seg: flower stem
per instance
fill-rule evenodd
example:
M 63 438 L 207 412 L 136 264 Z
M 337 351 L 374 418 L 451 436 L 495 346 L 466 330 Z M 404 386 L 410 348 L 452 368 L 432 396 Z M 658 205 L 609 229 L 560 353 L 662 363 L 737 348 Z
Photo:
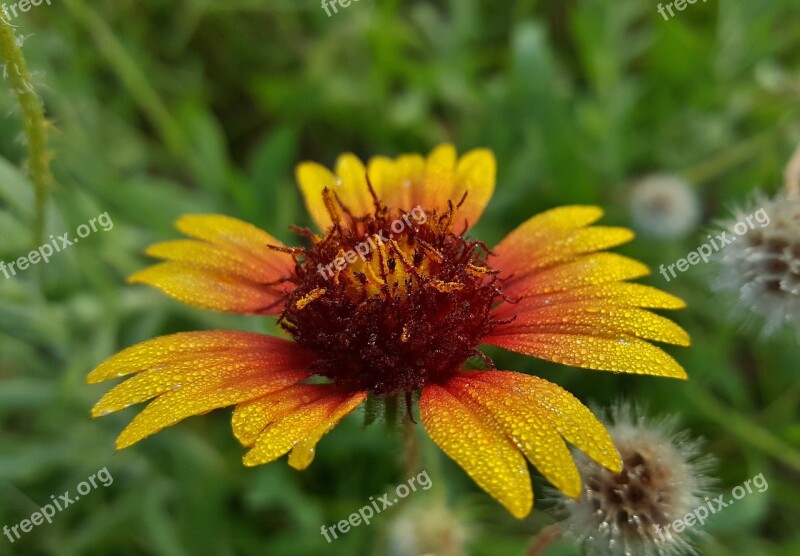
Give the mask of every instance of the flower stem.
M 693 403 L 709 417 L 722 425 L 743 441 L 796 471 L 800 472 L 800 452 L 763 427 L 744 416 L 727 408 L 722 404 L 707 391 L 695 385 L 687 394 Z
M 112 68 L 152 125 L 157 130 L 168 149 L 175 154 L 181 154 L 185 151 L 186 143 L 182 130 L 156 91 L 151 85 L 146 75 L 139 67 L 134 59 L 126 50 L 123 44 L 118 40 L 113 31 L 95 10 L 81 0 L 65 0 L 65 4 L 79 23 L 87 30 L 100 51 L 110 63 Z
M 534 539 L 525 556 L 539 556 L 543 555 L 546 549 L 553 543 L 557 541 L 562 537 L 563 533 L 562 527 L 560 523 L 555 523 L 542 529 Z
M 784 175 L 786 192 L 790 197 L 794 197 L 800 194 L 800 146 L 798 146 L 787 164 Z
M 45 117 L 43 103 L 33 87 L 31 76 L 13 28 L 6 18 L 5 14 L 0 9 L 0 62 L 5 63 L 6 75 L 19 106 L 27 144 L 28 157 L 27 165 L 35 196 L 35 228 L 34 232 L 35 244 L 42 244 L 44 235 L 47 193 L 53 183 L 53 179 L 50 168 L 51 155 L 47 143 L 49 124 Z
M 415 423 L 412 422 L 409 416 L 406 416 L 404 423 L 404 464 L 406 479 L 409 479 L 418 473 L 420 454 L 420 446 Z
M 715 178 L 749 160 L 754 156 L 768 148 L 776 142 L 778 134 L 783 132 L 781 127 L 759 133 L 729 148 L 717 156 L 709 158 L 681 172 L 682 176 L 691 183 L 700 184 Z

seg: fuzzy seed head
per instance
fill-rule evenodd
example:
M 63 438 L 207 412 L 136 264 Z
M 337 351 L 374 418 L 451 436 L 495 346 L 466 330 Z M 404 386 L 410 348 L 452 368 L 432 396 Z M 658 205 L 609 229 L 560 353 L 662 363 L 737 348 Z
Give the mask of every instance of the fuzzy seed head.
M 701 217 L 701 205 L 697 194 L 685 180 L 674 176 L 664 175 L 653 175 L 638 181 L 632 188 L 630 198 L 630 209 L 635 228 L 647 234 L 662 238 L 671 238 L 683 236 L 696 227 Z
M 443 504 L 435 503 L 431 505 L 418 505 L 406 511 L 390 524 L 389 539 L 390 555 L 395 556 L 416 556 L 425 555 L 448 556 L 462 556 L 466 554 L 466 544 L 467 536 L 465 526 Z
M 588 554 L 620 556 L 670 556 L 695 552 L 691 544 L 692 530 L 688 528 L 681 533 L 662 531 L 672 523 L 703 503 L 711 480 L 703 473 L 711 466 L 711 458 L 701 456 L 701 441 L 689 439 L 687 432 L 675 434 L 675 419 L 653 422 L 637 416 L 637 411 L 620 403 L 604 419 L 623 460 L 623 469 L 618 476 L 578 452 L 576 459 L 583 481 L 583 492 L 579 500 L 564 500 L 563 505 L 568 513 L 569 530 L 581 541 Z
M 736 295 L 738 304 L 746 313 L 760 315 L 766 323 L 763 330 L 765 334 L 770 334 L 786 324 L 794 325 L 800 334 L 800 197 L 790 197 L 779 195 L 772 199 L 759 197 L 745 210 L 737 210 L 729 221 L 722 225 L 729 235 L 735 235 L 734 226 L 739 225 L 741 230 L 748 217 L 753 221 L 753 215 L 766 217 L 756 222 L 750 229 L 724 248 L 718 261 L 714 287 L 719 290 L 726 290 Z

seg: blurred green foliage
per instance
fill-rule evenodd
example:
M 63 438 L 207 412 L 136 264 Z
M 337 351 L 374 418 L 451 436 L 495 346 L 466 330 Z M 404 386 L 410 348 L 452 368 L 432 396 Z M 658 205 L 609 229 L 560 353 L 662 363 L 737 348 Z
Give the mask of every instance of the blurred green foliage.
M 141 252 L 153 241 L 176 237 L 171 223 L 183 213 L 219 212 L 249 220 L 288 242 L 292 223 L 309 224 L 293 181 L 293 166 L 305 158 L 331 165 L 340 151 L 365 156 L 427 150 L 442 141 L 493 148 L 499 160 L 498 192 L 474 233 L 492 245 L 534 212 L 567 203 L 599 203 L 607 209 L 606 223 L 630 226 L 626 197 L 632 178 L 654 172 L 679 173 L 695 183 L 704 205 L 706 227 L 760 188 L 771 194 L 780 186 L 783 166 L 800 137 L 800 26 L 797 0 L 714 0 L 693 5 L 668 22 L 659 17 L 655 3 L 632 0 L 524 0 L 516 2 L 360 0 L 329 19 L 316 1 L 282 0 L 53 0 L 13 21 L 56 132 L 53 138 L 55 187 L 49 206 L 47 233 L 60 235 L 108 210 L 115 226 L 0 284 L 0 525 L 14 525 L 51 499 L 106 466 L 116 479 L 12 545 L 0 536 L 0 554 L 187 554 L 388 554 L 387 531 L 399 508 L 327 545 L 318 528 L 345 518 L 375 496 L 402 482 L 402 439 L 352 417 L 322 441 L 316 462 L 300 474 L 281 462 L 249 470 L 240 465 L 241 449 L 230 434 L 229 410 L 195 418 L 116 455 L 113 439 L 136 410 L 92 423 L 88 410 L 105 388 L 84 385 L 86 372 L 119 349 L 164 333 L 209 328 L 273 331 L 270 321 L 197 311 L 144 288 L 124 285 L 125 277 L 147 264 Z M 693 348 L 671 350 L 691 374 L 689 383 L 575 370 L 492 350 L 498 367 L 536 373 L 603 405 L 623 395 L 647 404 L 653 414 L 678 413 L 719 460 L 720 489 L 727 489 L 763 471 L 771 487 L 717 517 L 700 549 L 703 555 L 787 555 L 800 553 L 800 408 L 797 338 L 790 332 L 766 340 L 731 318 L 698 268 L 665 286 L 690 304 L 675 318 L 693 334 Z M 471 536 L 471 555 L 521 555 L 539 529 L 554 520 L 540 479 L 535 513 L 522 523 L 512 519 L 420 433 L 424 468 L 430 469 L 435 488 L 413 495 L 419 504 L 443 495 Z M 0 205 L 0 259 L 10 262 L 33 248 L 34 194 L 23 168 L 25 148 L 14 98 L 0 83 Z M 683 241 L 642 238 L 621 250 L 654 266 L 682 257 L 706 237 L 703 229 Z M 577 554 L 565 540 L 546 554 Z M 645 281 L 664 288 L 658 274 Z

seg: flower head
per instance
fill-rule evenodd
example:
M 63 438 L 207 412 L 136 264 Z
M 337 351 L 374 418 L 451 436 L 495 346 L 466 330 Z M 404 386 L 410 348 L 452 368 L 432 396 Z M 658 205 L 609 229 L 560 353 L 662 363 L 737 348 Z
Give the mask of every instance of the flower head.
M 729 236 L 737 238 L 727 246 L 718 259 L 716 283 L 717 289 L 730 291 L 738 296 L 738 303 L 743 309 L 761 316 L 766 322 L 764 332 L 768 334 L 787 324 L 794 325 L 800 333 L 800 197 L 779 195 L 771 199 L 760 196 L 745 210 L 737 210 L 731 219 L 722 226 Z M 745 227 L 749 217 L 751 225 Z
M 216 331 L 182 333 L 146 341 L 111 358 L 89 374 L 90 383 L 133 375 L 107 393 L 93 409 L 97 416 L 150 400 L 116 442 L 122 449 L 184 418 L 234 405 L 233 432 L 248 450 L 245 465 L 265 464 L 289 453 L 289 465 L 302 470 L 311 463 L 319 439 L 370 395 L 405 399 L 409 413 L 416 393 L 422 422 L 432 439 L 482 487 L 518 518 L 529 514 L 533 500 L 527 460 L 569 497 L 580 495 L 580 477 L 566 443 L 570 442 L 605 467 L 619 471 L 621 463 L 610 436 L 589 410 L 562 388 L 537 377 L 496 369 L 477 348 L 486 343 L 565 364 L 601 370 L 686 378 L 676 361 L 646 340 L 688 345 L 688 335 L 672 322 L 646 309 L 680 309 L 684 302 L 659 290 L 625 281 L 649 274 L 645 265 L 602 250 L 630 241 L 633 233 L 623 228 L 592 226 L 603 215 L 599 208 L 571 205 L 530 218 L 493 249 L 467 235 L 493 194 L 496 169 L 492 152 L 479 148 L 459 158 L 451 145 L 442 145 L 426 156 L 374 157 L 366 166 L 352 154 L 341 156 L 333 173 L 317 163 L 302 163 L 296 171 L 299 185 L 318 231 L 297 229 L 306 247 L 288 247 L 252 225 L 225 216 L 185 216 L 177 227 L 191 238 L 157 244 L 147 252 L 166 261 L 132 276 L 131 281 L 149 284 L 184 302 L 222 311 L 275 316 L 292 341 L 251 333 Z M 464 371 L 464 363 L 473 356 L 484 356 L 491 371 Z
M 426 554 L 440 556 L 461 556 L 467 553 L 466 546 L 468 538 L 467 529 L 457 516 L 453 515 L 443 503 L 430 501 L 423 504 L 416 504 L 410 507 L 393 520 L 390 526 L 388 542 L 390 554 L 394 556 L 416 556 Z
M 701 205 L 697 194 L 686 181 L 678 177 L 667 175 L 653 175 L 638 181 L 632 188 L 630 198 L 630 208 L 635 227 L 644 232 L 657 237 L 668 238 L 681 237 L 697 226 L 701 216 Z
M 673 523 L 704 503 L 711 481 L 706 474 L 714 459 L 702 454 L 702 440 L 691 439 L 686 431 L 676 433 L 676 419 L 669 418 L 658 421 L 648 421 L 636 410 L 625 404 L 618 404 L 604 420 L 622 458 L 622 470 L 618 473 L 611 472 L 580 454 L 575 455 L 584 484 L 582 496 L 575 500 L 564 500 L 570 530 L 584 545 L 588 553 L 618 556 L 668 556 L 694 552 L 691 543 L 692 536 L 697 536 L 696 529 L 679 531 L 669 530 Z

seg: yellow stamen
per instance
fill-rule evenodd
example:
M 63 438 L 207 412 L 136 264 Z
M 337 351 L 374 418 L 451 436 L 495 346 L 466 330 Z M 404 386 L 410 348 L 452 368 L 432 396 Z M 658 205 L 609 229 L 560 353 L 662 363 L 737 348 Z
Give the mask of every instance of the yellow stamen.
M 309 293 L 300 299 L 296 303 L 297 310 L 301 310 L 309 304 L 322 296 L 326 293 L 326 289 L 322 288 L 318 288 L 313 290 Z
M 443 293 L 447 293 L 459 290 L 463 288 L 464 284 L 457 282 L 445 282 L 435 279 L 433 279 L 428 282 L 434 289 Z
M 341 211 L 334 192 L 327 188 L 322 191 L 323 202 L 332 222 L 336 223 L 341 221 Z

